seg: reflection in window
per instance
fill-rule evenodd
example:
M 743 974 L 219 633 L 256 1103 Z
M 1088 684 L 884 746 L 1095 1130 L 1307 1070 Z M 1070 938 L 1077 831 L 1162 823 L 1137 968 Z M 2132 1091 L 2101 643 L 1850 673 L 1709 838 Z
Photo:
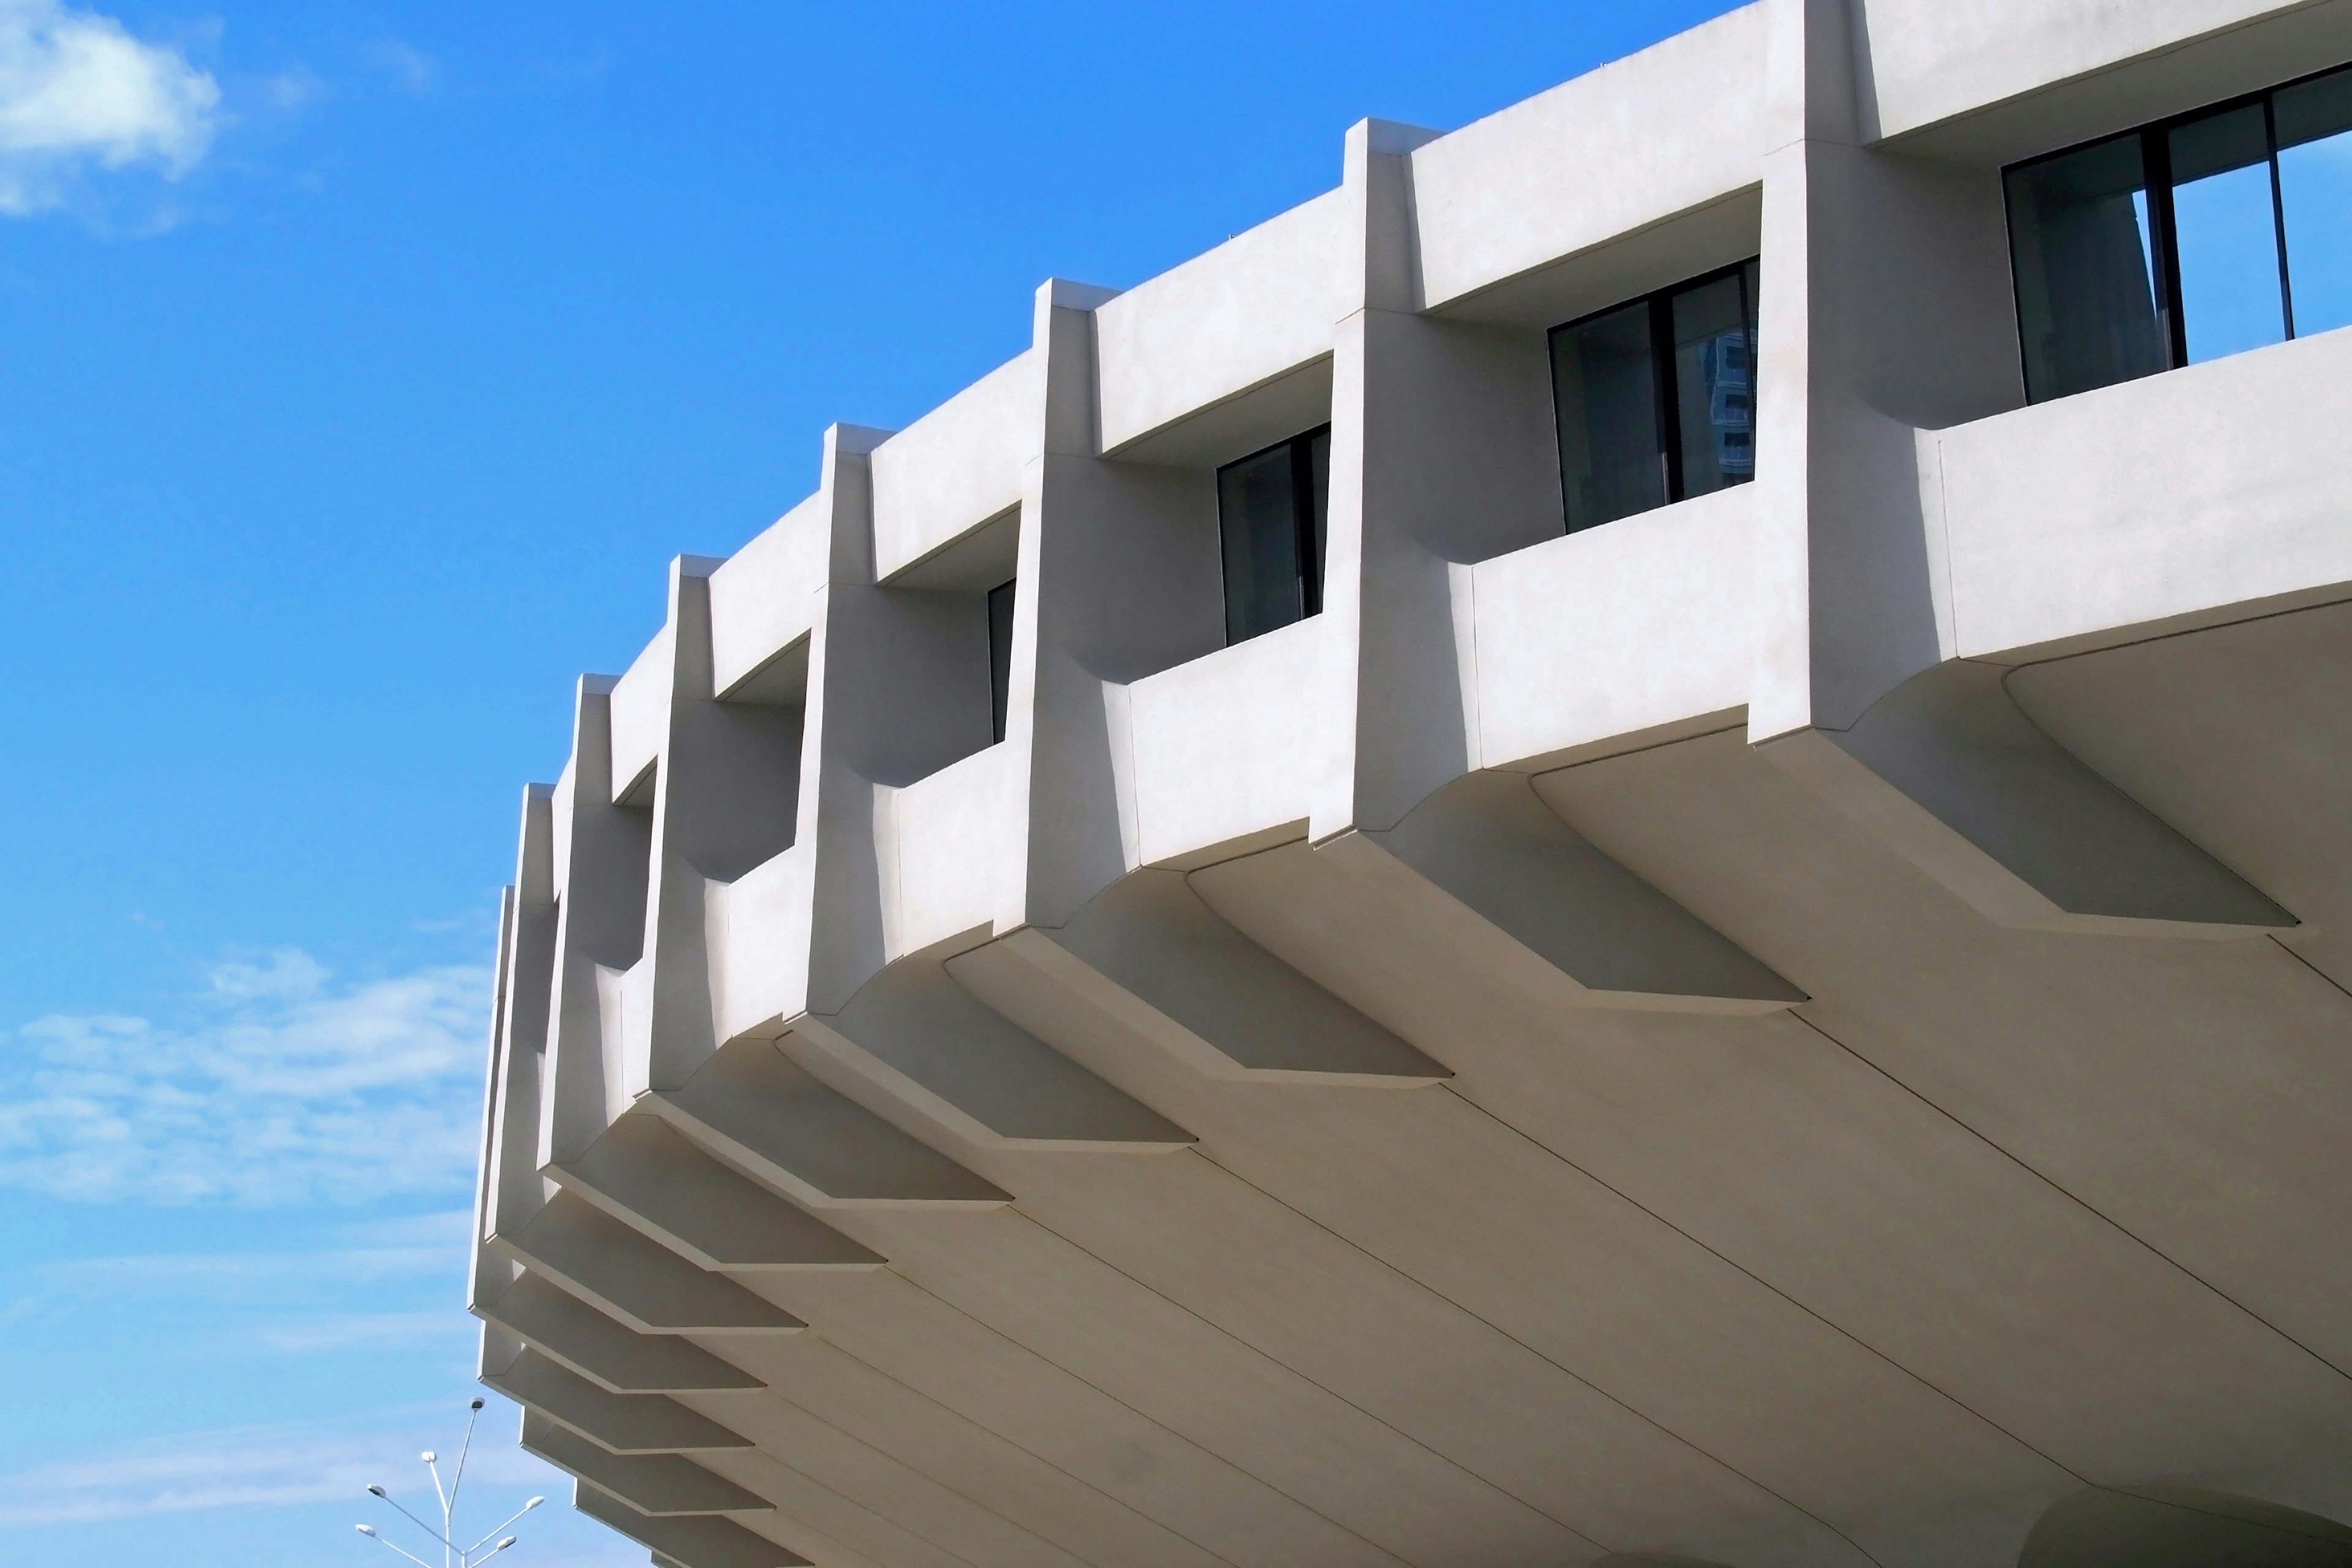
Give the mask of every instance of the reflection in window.
M 1657 398 L 1649 304 L 1643 300 L 1558 330 L 1551 336 L 1554 390 L 1570 531 L 1664 504 L 1668 493 L 1663 445 L 1658 437 Z
M 1682 289 L 1670 298 L 1682 497 L 1704 494 L 1752 479 L 1754 466 L 1751 353 L 1754 340 L 1752 289 L 1744 270 Z
M 2134 378 L 2165 368 L 2168 360 L 2157 302 L 2162 292 L 2154 270 L 2140 137 L 2134 133 L 2008 172 L 2007 179 L 2013 262 L 2029 400 L 2039 401 Z
M 1328 426 L 1301 435 L 1223 467 L 1217 474 L 1228 643 L 1237 643 L 1319 613 L 1321 607 L 1328 484 L 1329 433 Z
M 2037 402 L 2352 323 L 2352 70 L 2343 70 L 2010 169 L 2006 175 L 2012 258 L 2028 400 Z
M 2300 336 L 2352 324 L 2352 72 L 2338 72 L 2277 91 L 2273 96 L 2277 165 L 2285 247 L 2293 262 L 2294 329 Z
M 1570 532 L 1753 479 L 1757 269 L 1754 260 L 1552 330 L 1550 344 L 1566 522 Z
M 2264 108 L 2257 102 L 2173 127 L 2167 135 L 2186 363 L 2196 363 L 2284 340 L 2286 334 Z

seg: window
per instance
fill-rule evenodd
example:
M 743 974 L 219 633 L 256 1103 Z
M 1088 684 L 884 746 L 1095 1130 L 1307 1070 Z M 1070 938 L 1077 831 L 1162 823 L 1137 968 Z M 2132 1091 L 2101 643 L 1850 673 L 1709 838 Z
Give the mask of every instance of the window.
M 2012 167 L 2005 173 L 2011 255 L 2028 400 L 2036 403 L 2352 322 L 2352 70 L 2342 70 Z
M 1329 454 L 1329 428 L 1324 426 L 1220 468 L 1217 479 L 1228 644 L 1238 643 L 1319 613 L 1322 597 Z
M 1001 742 L 1005 740 L 1013 637 L 1014 596 L 1017 580 L 1008 580 L 987 593 L 986 605 L 992 688 L 993 742 Z
M 1751 260 L 1551 330 L 1550 353 L 1567 530 L 1571 532 L 1753 479 L 1758 265 Z

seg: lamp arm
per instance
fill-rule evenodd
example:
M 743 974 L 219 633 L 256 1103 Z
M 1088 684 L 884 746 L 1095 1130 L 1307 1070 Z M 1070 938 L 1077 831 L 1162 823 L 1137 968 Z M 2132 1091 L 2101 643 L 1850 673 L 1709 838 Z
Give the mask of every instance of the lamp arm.
M 372 1536 L 377 1542 L 423 1568 L 432 1568 L 424 1560 L 389 1542 L 379 1536 Z
M 518 1510 L 464 1551 L 468 1555 L 527 1512 L 530 1511 L 530 1505 L 526 1504 L 524 1508 Z
M 380 1494 L 382 1499 L 432 1536 L 438 1542 L 446 1546 L 453 1546 L 444 1532 L 436 1531 L 432 1526 L 390 1497 L 389 1492 Z

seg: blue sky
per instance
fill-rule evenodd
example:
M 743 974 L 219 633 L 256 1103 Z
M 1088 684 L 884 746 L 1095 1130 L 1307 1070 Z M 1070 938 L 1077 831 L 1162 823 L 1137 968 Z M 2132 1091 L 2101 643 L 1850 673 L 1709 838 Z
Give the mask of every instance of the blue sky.
M 0 0 L 0 1557 L 89 1564 L 272 1567 L 393 1561 L 351 1531 L 371 1476 L 415 1489 L 416 1448 L 453 1446 L 472 1369 L 461 1276 L 497 889 L 509 872 L 519 786 L 561 766 L 572 676 L 623 668 L 658 622 L 667 558 L 731 551 L 809 489 L 825 423 L 899 426 L 1023 348 L 1042 278 L 1129 286 L 1337 183 L 1343 128 L 1367 113 L 1449 129 L 1696 22 L 1723 4 L 1402 4 L 711 5 L 228 4 L 202 9 Z M 551 1507 L 504 1562 L 603 1567 L 645 1557 Z M 491 1401 L 484 1503 L 560 1488 L 512 1448 L 512 1413 Z

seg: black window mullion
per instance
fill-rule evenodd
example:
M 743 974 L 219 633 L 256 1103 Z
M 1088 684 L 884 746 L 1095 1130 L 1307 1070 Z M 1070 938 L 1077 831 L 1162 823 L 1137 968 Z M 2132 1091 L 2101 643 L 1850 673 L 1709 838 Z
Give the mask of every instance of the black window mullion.
M 1666 503 L 1684 499 L 1683 455 L 1681 446 L 1672 319 L 1672 291 L 1661 291 L 1649 298 L 1649 312 L 1653 359 L 1655 413 Z
M 2152 267 L 2155 270 L 2156 303 L 2165 340 L 2169 368 L 2179 368 L 2188 363 L 2174 220 L 2168 127 L 2157 126 L 2142 132 L 2143 173 L 2147 183 Z
M 2274 234 L 2284 335 L 2289 341 L 2295 337 L 2295 331 L 2289 261 L 2284 219 L 2283 186 L 2278 161 L 2278 142 L 2273 96 L 2266 92 L 2262 100 L 2273 206 Z

